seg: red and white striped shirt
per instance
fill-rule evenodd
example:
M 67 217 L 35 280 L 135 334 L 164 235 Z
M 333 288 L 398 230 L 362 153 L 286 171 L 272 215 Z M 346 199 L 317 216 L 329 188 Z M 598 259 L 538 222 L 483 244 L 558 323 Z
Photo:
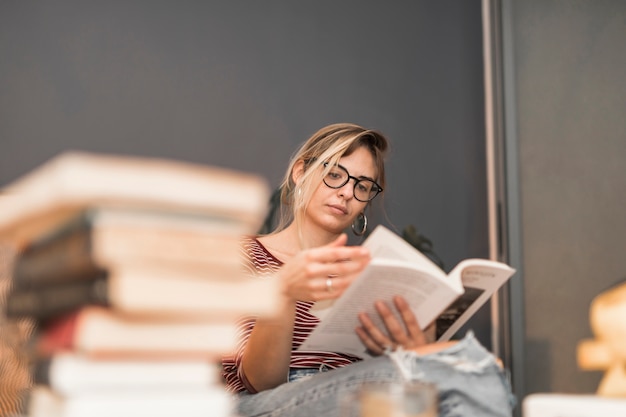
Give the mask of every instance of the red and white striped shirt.
M 290 368 L 321 368 L 332 369 L 339 368 L 360 360 L 356 357 L 339 353 L 320 351 L 297 351 L 298 348 L 319 322 L 318 318 L 309 312 L 313 302 L 297 301 L 296 306 L 296 313 L 292 345 L 292 353 L 290 361 Z M 227 390 L 231 392 L 238 392 L 247 391 L 253 393 L 257 392 L 248 382 L 242 371 L 241 364 L 247 342 L 255 324 L 255 318 L 249 317 L 239 321 L 239 342 L 236 350 L 233 354 L 222 359 L 222 374 L 226 382 Z M 282 266 L 282 262 L 276 258 L 253 236 L 244 240 L 242 247 L 245 256 L 249 261 L 248 266 L 251 272 L 262 278 L 271 279 L 276 271 Z

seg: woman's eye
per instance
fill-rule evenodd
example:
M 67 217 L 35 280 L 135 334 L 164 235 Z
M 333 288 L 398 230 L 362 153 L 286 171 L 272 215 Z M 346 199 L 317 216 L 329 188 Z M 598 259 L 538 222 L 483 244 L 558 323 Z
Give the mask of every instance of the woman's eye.
M 332 171 L 328 173 L 328 176 L 333 179 L 337 179 L 341 178 L 341 174 L 338 172 L 334 172 Z

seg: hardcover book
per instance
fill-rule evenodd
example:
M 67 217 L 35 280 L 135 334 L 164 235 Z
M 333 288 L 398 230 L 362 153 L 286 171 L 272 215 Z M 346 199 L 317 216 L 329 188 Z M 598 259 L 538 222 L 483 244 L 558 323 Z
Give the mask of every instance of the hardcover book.
M 124 358 L 136 360 L 157 359 L 204 359 L 212 361 L 235 348 L 237 328 L 235 323 L 229 320 L 193 321 L 158 320 L 126 316 L 102 307 L 90 306 L 43 323 L 34 339 L 35 353 L 42 358 L 64 351 L 71 351 L 93 357 L 116 359 Z
M 88 207 L 118 207 L 170 211 L 199 215 L 230 217 L 248 225 L 248 230 L 256 230 L 260 225 L 267 211 L 270 194 L 267 182 L 258 175 L 186 162 L 156 158 L 76 152 L 66 152 L 58 155 L 5 187 L 4 192 L 9 196 L 0 217 L 0 238 L 7 239 L 20 247 Z
M 140 392 L 124 391 L 117 392 L 113 395 L 105 393 L 92 393 L 87 395 L 73 396 L 64 396 L 44 386 L 35 386 L 30 394 L 28 402 L 28 417 L 135 417 L 139 416 L 162 417 L 182 416 L 187 417 L 231 417 L 234 403 L 233 397 L 217 386 L 208 387 L 204 389 L 163 391 L 159 390 L 145 390 Z
M 24 287 L 75 280 L 112 267 L 127 265 L 156 267 L 160 265 L 185 269 L 211 270 L 236 272 L 240 267 L 240 236 L 250 232 L 249 226 L 228 218 L 216 216 L 195 216 L 173 212 L 146 210 L 94 208 L 79 212 L 74 217 L 52 228 L 49 232 L 36 237 L 20 251 L 13 267 L 13 286 Z
M 187 389 L 202 389 L 221 384 L 218 365 L 205 360 L 194 359 L 160 360 L 132 360 L 127 358 L 109 359 L 96 359 L 71 351 L 61 351 L 49 357 L 41 358 L 34 363 L 33 383 L 37 385 L 44 385 L 61 395 L 72 396 L 91 394 L 114 394 L 120 391 L 141 392 L 148 390 L 165 391 Z
M 176 268 L 127 266 L 102 271 L 70 281 L 23 287 L 14 286 L 7 297 L 5 309 L 7 317 L 30 317 L 38 319 L 48 319 L 88 305 L 106 306 L 122 314 L 157 318 L 164 317 L 203 320 L 214 318 L 234 320 L 244 315 L 270 315 L 274 313 L 277 305 L 278 283 L 274 280 L 249 279 L 241 269 L 222 271 L 218 269 L 201 271 Z

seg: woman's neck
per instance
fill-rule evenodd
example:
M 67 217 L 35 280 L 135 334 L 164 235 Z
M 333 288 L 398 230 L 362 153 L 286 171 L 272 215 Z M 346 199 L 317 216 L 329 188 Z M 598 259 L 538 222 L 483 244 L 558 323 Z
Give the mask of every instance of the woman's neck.
M 340 233 L 332 232 L 310 223 L 305 222 L 297 226 L 294 221 L 286 230 L 289 229 L 289 233 L 297 239 L 299 243 L 300 250 L 313 248 L 326 245 L 336 239 Z

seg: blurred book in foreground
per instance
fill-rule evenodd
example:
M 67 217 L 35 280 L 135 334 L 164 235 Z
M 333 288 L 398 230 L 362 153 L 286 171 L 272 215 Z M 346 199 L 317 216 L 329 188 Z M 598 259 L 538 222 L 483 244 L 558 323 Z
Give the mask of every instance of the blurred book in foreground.
M 219 380 L 210 378 L 186 386 L 204 367 L 199 367 L 178 385 L 164 368 L 184 370 L 193 360 L 213 365 L 236 345 L 236 321 L 241 316 L 274 314 L 279 294 L 274 280 L 259 281 L 246 276 L 240 244 L 241 236 L 256 233 L 266 214 L 270 188 L 259 176 L 225 169 L 161 159 L 73 152 L 58 156 L 8 185 L 0 216 L 0 239 L 18 248 L 4 311 L 11 317 L 33 318 L 38 326 L 30 341 L 32 360 L 39 372 L 30 397 L 28 414 L 64 417 L 84 415 L 200 415 L 229 416 L 229 401 Z M 155 377 L 148 382 L 137 377 L 138 369 L 150 370 Z M 102 372 L 107 366 L 119 371 L 118 382 Z M 57 383 L 61 379 L 83 389 L 61 389 Z M 106 389 L 86 389 L 101 377 Z
M 222 353 L 233 349 L 236 338 L 236 325 L 226 320 L 201 320 L 191 321 L 169 320 L 153 320 L 131 317 L 105 308 L 90 306 L 75 311 L 66 315 L 49 320 L 42 324 L 43 331 L 34 336 L 33 345 L 38 357 L 49 358 L 59 352 L 76 352 L 88 357 L 148 359 L 177 359 L 186 360 L 199 358 L 211 361 L 219 357 Z
M 3 190 L 9 197 L 0 214 L 0 236 L 18 243 L 26 242 L 48 231 L 87 207 L 121 207 L 175 213 L 232 219 L 245 225 L 249 231 L 256 231 L 263 221 L 270 195 L 266 181 L 259 176 L 228 169 L 166 159 L 100 154 L 81 152 L 66 152 L 55 157 L 8 185 Z

